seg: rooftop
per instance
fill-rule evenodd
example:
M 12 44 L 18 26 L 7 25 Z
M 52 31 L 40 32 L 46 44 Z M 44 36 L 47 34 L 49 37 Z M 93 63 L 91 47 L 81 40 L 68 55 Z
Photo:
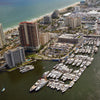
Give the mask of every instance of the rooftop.
M 70 15 L 72 13 L 67 13 L 62 15 L 64 16 L 62 17 L 66 17 Z
M 25 21 L 20 23 L 21 24 L 26 24 L 24 23 L 29 24 L 33 24 L 33 22 L 29 22 Z
M 75 38 L 76 35 L 72 34 L 64 34 L 58 37 L 61 38 L 66 38 L 71 39 Z
M 13 52 L 19 49 L 22 49 L 24 47 L 18 47 L 7 51 L 6 53 Z

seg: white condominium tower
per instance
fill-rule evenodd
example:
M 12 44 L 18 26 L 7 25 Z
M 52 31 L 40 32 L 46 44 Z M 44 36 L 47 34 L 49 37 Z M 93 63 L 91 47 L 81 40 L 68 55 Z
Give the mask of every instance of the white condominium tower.
M 23 47 L 19 47 L 11 50 L 7 50 L 9 51 L 5 52 L 4 56 L 7 64 L 9 67 L 10 68 L 15 67 L 15 66 L 24 62 L 25 62 L 25 55 L 24 48 Z

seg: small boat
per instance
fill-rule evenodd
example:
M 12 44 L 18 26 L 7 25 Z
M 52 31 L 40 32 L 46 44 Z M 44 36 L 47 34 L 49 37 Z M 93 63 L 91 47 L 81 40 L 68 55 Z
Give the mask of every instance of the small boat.
M 48 75 L 50 71 L 47 71 L 43 73 L 43 77 L 44 77 Z
M 94 49 L 95 54 L 96 52 L 97 54 L 98 49 L 96 46 Z
M 74 85 L 74 81 L 71 81 L 69 85 L 69 89 L 70 88 Z
M 4 88 L 0 91 L 3 92 L 5 91 L 5 88 Z
M 86 64 L 86 66 L 89 66 L 91 63 L 89 60 Z

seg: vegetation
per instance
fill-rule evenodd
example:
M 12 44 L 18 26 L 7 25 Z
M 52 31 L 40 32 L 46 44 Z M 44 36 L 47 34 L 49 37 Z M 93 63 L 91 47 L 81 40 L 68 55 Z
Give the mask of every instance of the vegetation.
M 69 12 L 71 12 L 75 9 L 72 7 L 71 7 L 67 8 L 68 13 Z
M 17 67 L 13 67 L 13 68 L 6 70 L 9 72 L 13 71 L 17 69 Z
M 27 59 L 33 58 L 36 58 L 37 56 L 36 52 L 35 54 L 33 53 L 26 56 Z
M 44 29 L 45 29 L 49 26 L 43 25 L 39 25 L 39 28 Z

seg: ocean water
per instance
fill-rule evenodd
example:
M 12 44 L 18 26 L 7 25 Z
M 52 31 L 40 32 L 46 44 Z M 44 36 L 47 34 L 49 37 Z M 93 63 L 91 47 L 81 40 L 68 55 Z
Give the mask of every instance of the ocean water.
M 4 29 L 5 29 L 15 26 L 19 24 L 19 22 L 33 19 L 37 18 L 46 14 L 53 11 L 53 10 L 62 8 L 67 6 L 76 2 L 78 2 L 81 0 L 0 0 L 0 23 L 2 23 Z

